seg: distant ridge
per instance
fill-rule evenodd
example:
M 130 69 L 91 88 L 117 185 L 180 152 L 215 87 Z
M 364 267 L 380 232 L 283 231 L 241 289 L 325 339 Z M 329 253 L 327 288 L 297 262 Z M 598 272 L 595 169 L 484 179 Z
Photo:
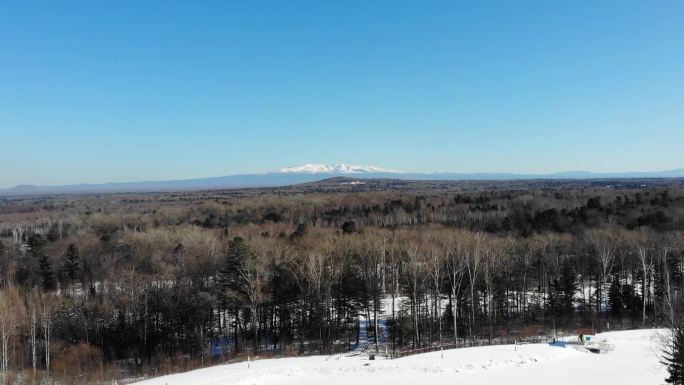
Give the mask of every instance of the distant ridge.
M 623 179 L 646 178 L 684 178 L 684 169 L 653 172 L 633 172 L 595 173 L 584 171 L 572 171 L 544 174 L 488 173 L 457 173 L 451 172 L 429 173 L 415 173 L 396 171 L 374 166 L 341 164 L 337 165 L 307 164 L 300 166 L 288 167 L 275 171 L 258 174 L 242 174 L 198 179 L 89 184 L 55 185 L 20 185 L 6 189 L 0 189 L 0 195 L 32 195 L 62 193 L 125 192 L 146 192 L 240 188 L 278 187 L 313 182 L 340 176 L 352 176 L 356 178 L 377 179 L 428 180 L 471 180 L 475 181 L 496 180 L 522 180 L 545 179 L 553 180 L 572 179 Z

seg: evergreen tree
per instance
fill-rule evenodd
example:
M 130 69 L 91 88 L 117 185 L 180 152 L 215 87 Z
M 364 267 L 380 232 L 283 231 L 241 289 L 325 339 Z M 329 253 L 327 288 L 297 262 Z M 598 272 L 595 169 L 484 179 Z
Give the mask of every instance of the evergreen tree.
M 356 230 L 356 223 L 353 221 L 347 221 L 343 223 L 341 227 L 342 231 L 346 234 L 351 234 L 355 232 Z
M 574 310 L 574 298 L 578 289 L 578 286 L 576 280 L 577 275 L 575 269 L 570 260 L 566 259 L 563 264 L 559 286 L 558 288 L 561 295 L 561 301 L 560 305 L 562 310 L 565 314 L 572 314 Z
M 59 233 L 58 229 L 56 225 L 53 225 L 49 230 L 46 235 L 47 240 L 50 242 L 54 242 L 59 239 Z
M 229 247 L 225 254 L 223 266 L 219 273 L 217 284 L 218 288 L 222 295 L 232 294 L 229 291 L 239 291 L 240 283 L 240 277 L 239 272 L 249 254 L 249 248 L 242 237 L 236 237 L 231 241 L 229 243 Z
M 642 306 L 642 301 L 639 295 L 635 290 L 634 286 L 628 284 L 622 285 L 622 295 L 621 293 L 622 302 L 626 310 L 627 314 L 633 321 L 637 319 L 641 316 Z
M 39 234 L 32 234 L 28 239 L 27 243 L 31 254 L 34 258 L 39 259 L 39 256 L 43 254 L 46 242 L 44 238 Z
M 222 269 L 219 272 L 217 279 L 217 286 L 219 297 L 227 308 L 233 310 L 234 320 L 235 349 L 238 350 L 238 331 L 240 311 L 240 306 L 242 303 L 241 276 L 240 272 L 244 263 L 249 253 L 249 249 L 243 238 L 239 237 L 235 237 L 229 244 L 228 250 L 226 251 Z
M 672 341 L 668 345 L 664 353 L 664 358 L 663 362 L 667 367 L 669 377 L 665 379 L 667 383 L 675 385 L 680 385 L 684 384 L 684 330 L 680 327 L 675 327 L 673 331 Z
M 304 236 L 306 232 L 306 224 L 304 223 L 299 223 L 295 231 L 290 235 L 290 240 L 293 241 L 298 239 Z
M 38 234 L 34 234 L 29 237 L 28 242 L 33 263 L 28 264 L 27 267 L 33 269 L 37 260 L 37 268 L 40 278 L 40 282 L 45 292 L 46 291 L 53 289 L 55 285 L 54 273 L 50 262 L 45 250 L 46 241 L 44 237 Z M 26 272 L 29 274 L 35 274 L 35 272 Z
M 546 304 L 546 309 L 554 320 L 562 314 L 562 286 L 560 278 L 556 278 L 549 281 L 548 294 L 548 300 Z
M 614 276 L 612 280 L 608 295 L 609 299 L 611 315 L 617 318 L 621 318 L 625 306 L 622 295 L 622 288 L 618 277 Z
M 55 288 L 55 281 L 54 272 L 51 264 L 47 255 L 43 253 L 39 258 L 39 272 L 42 280 L 42 284 L 44 291 L 48 291 Z
M 64 268 L 65 277 L 68 284 L 75 283 L 80 278 L 81 268 L 81 259 L 79 251 L 75 244 L 71 243 L 68 247 L 65 255 Z

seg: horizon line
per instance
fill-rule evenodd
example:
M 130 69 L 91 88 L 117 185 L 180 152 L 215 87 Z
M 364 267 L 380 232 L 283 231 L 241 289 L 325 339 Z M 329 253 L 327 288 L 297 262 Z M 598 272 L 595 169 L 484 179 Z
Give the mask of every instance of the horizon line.
M 515 180 L 517 176 L 527 179 L 537 177 L 542 180 L 546 177 L 561 176 L 565 174 L 585 174 L 589 177 L 568 176 L 567 179 L 591 179 L 592 175 L 602 179 L 601 175 L 608 175 L 615 179 L 640 177 L 649 178 L 646 174 L 682 173 L 682 176 L 651 176 L 651 178 L 677 178 L 684 177 L 684 167 L 661 170 L 637 171 L 603 171 L 571 170 L 548 172 L 534 172 L 482 171 L 472 172 L 450 171 L 403 171 L 393 170 L 377 167 L 377 171 L 343 172 L 339 171 L 305 172 L 307 171 L 296 172 L 283 170 L 311 165 L 330 165 L 309 163 L 304 165 L 287 167 L 279 169 L 260 172 L 246 172 L 204 177 L 194 177 L 166 179 L 146 179 L 119 181 L 89 182 L 68 182 L 56 184 L 22 183 L 10 186 L 0 186 L 0 191 L 24 188 L 53 188 L 82 186 L 87 187 L 93 187 L 111 185 L 117 185 L 151 183 L 189 182 L 231 177 L 279 175 L 287 176 L 305 175 L 362 177 L 366 175 L 394 175 L 401 176 L 420 175 L 429 176 L 450 175 L 467 177 L 468 176 L 509 176 L 514 177 L 506 180 Z M 376 167 L 372 166 L 338 163 L 331 166 L 343 165 L 354 167 Z M 629 177 L 630 174 L 638 175 Z

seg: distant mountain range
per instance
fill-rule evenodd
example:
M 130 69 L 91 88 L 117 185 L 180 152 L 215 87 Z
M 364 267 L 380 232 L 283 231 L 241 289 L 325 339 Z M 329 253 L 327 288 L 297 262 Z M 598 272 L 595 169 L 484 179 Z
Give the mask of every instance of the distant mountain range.
M 353 176 L 357 178 L 377 179 L 432 180 L 509 180 L 552 179 L 619 179 L 642 178 L 684 178 L 684 169 L 655 172 L 639 172 L 595 173 L 583 171 L 573 171 L 545 174 L 487 173 L 457 173 L 451 172 L 429 173 L 413 173 L 386 169 L 374 166 L 340 164 L 336 165 L 314 164 L 306 164 L 301 166 L 289 167 L 274 171 L 258 174 L 242 174 L 198 179 L 91 184 L 55 185 L 20 185 L 6 189 L 0 189 L 0 195 L 20 195 L 64 193 L 120 192 L 140 192 L 242 188 L 277 187 L 317 181 L 338 176 Z
M 370 173 L 402 173 L 404 172 L 393 170 L 385 169 L 377 166 L 359 165 L 337 164 L 333 165 L 317 164 L 306 164 L 304 165 L 284 168 L 277 171 L 280 173 L 290 173 L 325 174 L 347 174 Z

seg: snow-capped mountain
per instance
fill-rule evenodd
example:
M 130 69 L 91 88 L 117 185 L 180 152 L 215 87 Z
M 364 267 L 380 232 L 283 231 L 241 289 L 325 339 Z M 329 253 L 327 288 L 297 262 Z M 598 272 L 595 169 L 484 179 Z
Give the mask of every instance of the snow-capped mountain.
M 0 196 L 6 195 L 68 193 L 160 191 L 200 190 L 234 188 L 253 188 L 286 186 L 317 181 L 338 176 L 350 176 L 360 179 L 374 179 L 435 180 L 518 180 L 541 179 L 589 179 L 660 178 L 684 178 L 684 169 L 654 172 L 591 173 L 587 172 L 569 172 L 546 174 L 479 173 L 455 173 L 451 172 L 431 173 L 402 172 L 374 166 L 341 164 L 332 165 L 318 164 L 307 164 L 299 166 L 285 168 L 264 173 L 241 174 L 195 179 L 151 181 L 124 182 L 93 184 L 55 185 L 21 185 L 6 189 L 0 189 Z M 358 181 L 354 184 L 364 183 Z
M 375 166 L 363 165 L 337 164 L 332 165 L 320 164 L 304 164 L 304 165 L 289 167 L 278 170 L 281 173 L 294 173 L 317 174 L 344 174 L 367 173 L 398 173 L 401 171 L 390 170 Z

